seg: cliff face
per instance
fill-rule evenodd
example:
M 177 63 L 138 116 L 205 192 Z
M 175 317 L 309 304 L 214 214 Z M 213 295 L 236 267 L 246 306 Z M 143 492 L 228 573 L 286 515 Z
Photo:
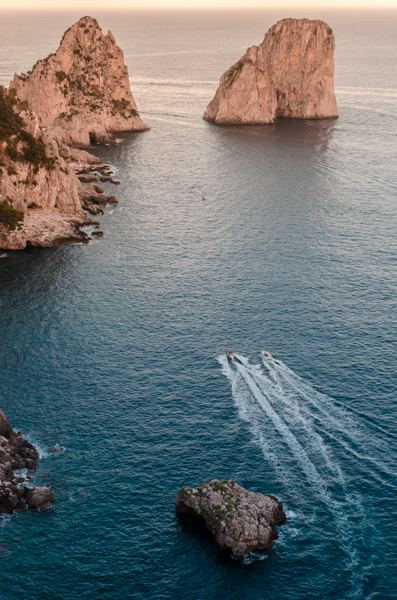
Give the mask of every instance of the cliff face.
M 325 118 L 338 116 L 333 84 L 335 39 L 331 29 L 325 22 L 318 20 L 298 19 L 283 19 L 269 29 L 261 45 L 249 48 L 244 56 L 232 67 L 222 75 L 219 87 L 214 98 L 207 107 L 204 118 L 220 124 L 265 124 L 272 123 L 276 117 L 285 117 L 305 119 Z
M 56 53 L 43 60 L 39 60 L 28 75 L 15 75 L 10 87 L 16 88 L 18 96 L 22 101 L 27 99 L 30 109 L 37 114 L 40 126 L 51 127 L 57 139 L 70 146 L 81 147 L 89 147 L 90 140 L 100 143 L 111 143 L 115 139 L 109 132 L 126 131 L 135 131 L 148 129 L 141 119 L 130 89 L 128 71 L 124 63 L 123 51 L 117 46 L 111 31 L 104 35 L 96 20 L 90 17 L 84 17 L 67 30 Z
M 79 196 L 80 183 L 75 175 L 59 152 L 58 144 L 50 132 L 40 128 L 37 116 L 27 109 L 27 104 L 18 99 L 14 90 L 7 91 L 0 87 L 0 249 L 23 249 L 29 240 L 29 244 L 37 246 L 55 246 L 74 241 L 87 241 L 88 237 L 77 228 L 89 221 L 82 208 Z

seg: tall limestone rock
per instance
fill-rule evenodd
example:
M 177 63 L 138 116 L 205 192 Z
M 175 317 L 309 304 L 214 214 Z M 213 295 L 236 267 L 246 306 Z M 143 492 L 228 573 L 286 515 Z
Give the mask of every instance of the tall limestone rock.
M 338 116 L 333 84 L 335 39 L 331 29 L 325 22 L 318 20 L 288 18 L 281 20 L 269 29 L 261 45 L 250 47 L 242 58 L 221 76 L 219 87 L 214 98 L 207 107 L 204 118 L 219 124 L 265 124 L 272 123 L 276 117 L 284 117 L 304 119 L 318 119 Z
M 10 87 L 16 88 L 20 101 L 28 100 L 29 108 L 37 114 L 40 126 L 51 127 L 58 140 L 75 147 L 89 147 L 90 140 L 99 143 L 113 143 L 115 139 L 111 132 L 126 131 L 138 131 L 148 129 L 141 119 L 130 89 L 128 70 L 124 63 L 123 52 L 117 45 L 111 31 L 104 35 L 97 21 L 90 17 L 84 17 L 65 32 L 58 50 L 43 60 L 39 60 L 28 75 L 15 75 Z
M 27 103 L 19 100 L 14 89 L 6 90 L 0 86 L 0 249 L 16 250 L 25 248 L 28 242 L 34 246 L 58 246 L 67 243 L 88 241 L 89 237 L 78 228 L 90 222 L 83 209 L 79 198 L 80 182 L 59 150 L 59 145 L 51 133 L 44 128 L 40 129 L 37 116 L 28 110 Z

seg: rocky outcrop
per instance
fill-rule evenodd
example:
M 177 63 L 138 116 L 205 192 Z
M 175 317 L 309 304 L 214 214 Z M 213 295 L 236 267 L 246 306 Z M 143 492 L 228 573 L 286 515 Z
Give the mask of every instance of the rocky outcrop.
M 99 185 L 91 183 L 81 188 L 80 193 L 80 198 L 84 209 L 94 215 L 103 214 L 103 210 L 99 206 L 106 206 L 109 204 L 116 204 L 117 202 L 115 196 L 108 196 L 103 192 L 103 188 Z
M 23 469 L 35 471 L 39 456 L 37 449 L 25 439 L 22 433 L 14 433 L 3 412 L 0 409 L 0 513 L 8 514 L 14 511 L 24 511 L 27 505 L 32 508 L 46 508 L 52 503 L 54 496 L 52 490 L 43 486 L 35 487 L 27 483 L 26 479 L 18 475 L 15 471 Z
M 78 229 L 83 225 L 90 224 L 90 220 L 82 208 L 79 196 L 81 185 L 62 152 L 58 142 L 48 130 L 40 128 L 37 116 L 27 108 L 27 104 L 19 99 L 14 90 L 6 90 L 0 86 L 0 248 L 12 250 L 25 248 L 27 244 L 46 247 L 76 242 L 87 242 L 89 237 Z
M 10 87 L 16 88 L 18 96 L 22 101 L 27 101 L 30 109 L 37 114 L 40 125 L 52 129 L 56 138 L 69 146 L 86 147 L 90 146 L 90 141 L 107 144 L 116 142 L 112 132 L 125 131 L 138 131 L 148 129 L 141 119 L 130 89 L 128 70 L 124 63 L 123 52 L 117 45 L 111 31 L 104 35 L 97 21 L 90 17 L 84 17 L 65 32 L 58 50 L 43 60 L 39 60 L 28 74 L 15 75 Z
M 54 498 L 54 494 L 52 490 L 46 487 L 42 486 L 38 486 L 29 490 L 26 495 L 26 501 L 30 509 L 31 508 L 35 508 L 40 509 L 47 508 L 52 502 Z
M 268 30 L 261 45 L 250 47 L 242 58 L 221 76 L 219 87 L 214 98 L 207 107 L 204 118 L 219 124 L 268 124 L 273 122 L 276 117 L 284 117 L 304 119 L 318 119 L 338 116 L 333 80 L 335 39 L 331 29 L 326 23 L 320 20 L 294 19 L 282 19 Z
M 0 436 L 9 439 L 12 432 L 12 430 L 11 426 L 2 410 L 0 408 Z
M 197 489 L 188 487 L 182 488 L 179 492 L 175 507 L 177 514 L 188 515 L 203 518 L 208 529 L 212 533 L 220 547 L 231 552 L 236 556 L 242 556 L 256 550 L 270 550 L 278 536 L 276 525 L 283 522 L 286 518 L 282 505 L 275 497 L 247 491 L 233 481 L 222 480 L 211 480 L 210 483 L 201 484 Z

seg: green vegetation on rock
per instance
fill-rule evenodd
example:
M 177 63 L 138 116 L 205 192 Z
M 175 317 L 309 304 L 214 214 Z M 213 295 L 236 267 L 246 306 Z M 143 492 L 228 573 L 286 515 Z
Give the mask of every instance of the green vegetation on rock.
M 7 198 L 0 203 L 0 224 L 7 226 L 10 231 L 14 231 L 16 229 L 20 230 L 22 227 L 21 223 L 22 223 L 24 218 L 24 214 L 22 211 L 15 209 L 12 205 L 12 201 L 9 197 L 5 197 Z
M 46 147 L 42 137 L 36 138 L 26 131 L 26 123 L 16 110 L 18 108 L 27 109 L 27 103 L 18 101 L 15 88 L 10 88 L 9 93 L 5 93 L 4 87 L 0 86 L 0 141 L 6 141 L 5 155 L 9 157 L 14 163 L 19 162 L 32 164 L 35 168 L 36 173 L 41 166 L 52 171 L 55 167 L 56 158 L 47 156 Z M 8 168 L 9 175 L 17 173 L 13 167 Z

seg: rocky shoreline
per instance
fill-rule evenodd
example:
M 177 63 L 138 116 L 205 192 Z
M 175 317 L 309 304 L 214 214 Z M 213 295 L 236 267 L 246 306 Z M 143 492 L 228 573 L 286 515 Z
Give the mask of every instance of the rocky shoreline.
M 95 215 L 103 214 L 103 207 L 117 202 L 113 195 L 107 196 L 97 182 L 119 185 L 119 181 L 113 178 L 114 173 L 96 157 L 84 150 L 92 143 L 111 145 L 116 143 L 115 131 L 144 131 L 148 129 L 141 119 L 130 88 L 129 77 L 122 50 L 118 47 L 111 32 L 104 35 L 97 21 L 90 17 L 84 17 L 66 31 L 56 52 L 37 62 L 28 74 L 15 75 L 8 89 L 0 86 L 0 250 L 23 250 L 26 246 L 53 247 L 75 243 L 89 243 L 90 237 L 80 229 L 89 225 L 98 226 L 98 222 L 90 219 L 85 212 Z
M 234 481 L 213 479 L 208 483 L 201 484 L 198 488 L 184 487 L 179 491 L 175 507 L 177 514 L 203 519 L 207 528 L 211 532 L 220 548 L 230 551 L 234 555 L 239 557 L 257 550 L 270 550 L 278 536 L 276 526 L 287 519 L 282 504 L 273 496 L 247 491 Z
M 33 486 L 29 475 L 24 477 L 17 472 L 26 469 L 32 471 L 36 470 L 39 454 L 37 448 L 26 440 L 21 432 L 15 433 L 2 411 L 0 409 L 0 524 L 1 522 L 1 514 L 9 514 L 14 511 L 21 512 L 25 511 L 28 507 L 34 509 L 44 509 L 51 505 L 54 498 L 54 493 L 50 488 L 43 486 Z

